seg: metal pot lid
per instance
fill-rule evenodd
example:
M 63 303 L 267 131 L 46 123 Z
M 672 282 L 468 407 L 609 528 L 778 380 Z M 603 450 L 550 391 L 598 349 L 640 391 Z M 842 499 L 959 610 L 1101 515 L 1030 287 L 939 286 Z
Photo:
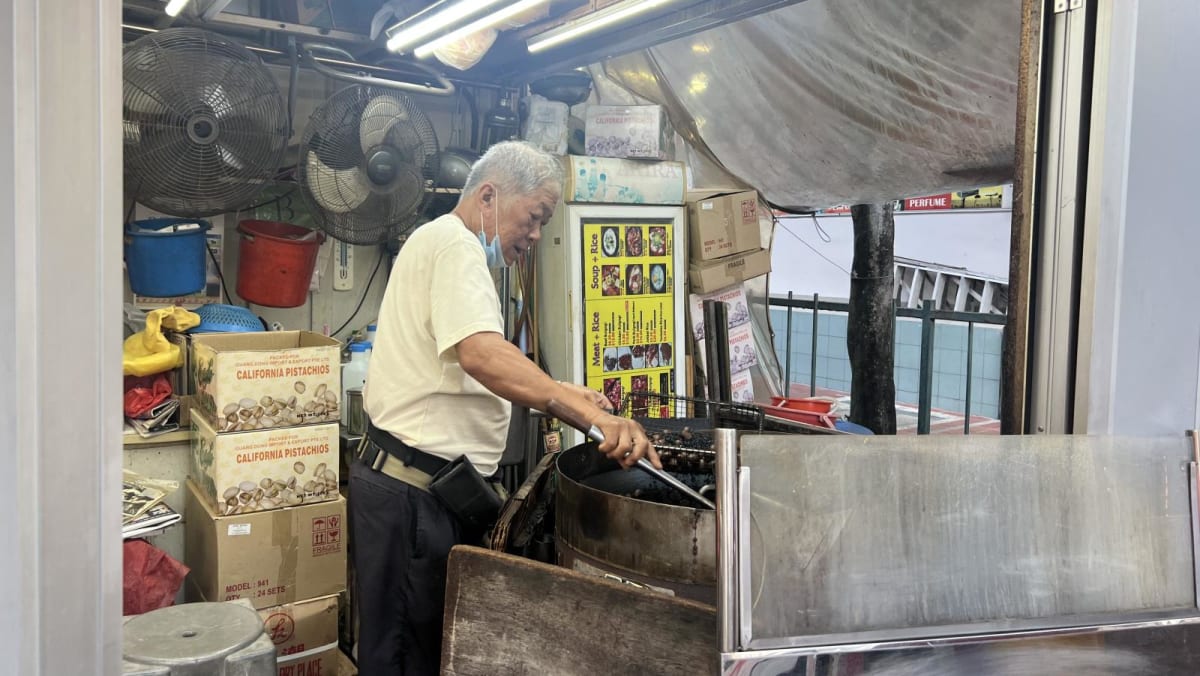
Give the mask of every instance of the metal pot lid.
M 123 649 L 125 660 L 144 664 L 183 665 L 214 663 L 254 642 L 263 632 L 263 622 L 256 611 L 241 605 L 229 603 L 192 603 L 158 609 L 130 619 L 124 624 Z

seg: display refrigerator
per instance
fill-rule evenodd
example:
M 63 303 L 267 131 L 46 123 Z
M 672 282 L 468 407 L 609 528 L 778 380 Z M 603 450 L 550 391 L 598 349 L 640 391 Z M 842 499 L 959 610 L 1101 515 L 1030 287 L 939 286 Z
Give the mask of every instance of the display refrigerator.
M 669 415 L 665 412 L 646 410 L 670 402 L 666 397 L 637 397 L 639 391 L 681 396 L 687 393 L 686 342 L 686 210 L 681 206 L 575 203 L 560 203 L 552 220 L 545 225 L 538 248 L 537 289 L 540 352 L 553 378 L 583 384 L 604 394 L 616 408 L 642 415 Z M 582 442 L 582 435 L 567 429 L 564 440 L 568 447 Z

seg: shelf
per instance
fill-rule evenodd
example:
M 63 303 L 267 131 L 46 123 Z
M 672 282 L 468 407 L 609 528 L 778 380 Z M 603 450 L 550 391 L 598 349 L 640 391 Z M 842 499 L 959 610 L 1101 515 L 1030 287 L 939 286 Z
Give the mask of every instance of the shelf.
M 180 430 L 149 438 L 143 438 L 135 434 L 129 435 L 123 435 L 123 444 L 125 448 L 131 448 L 168 445 L 182 443 L 190 443 L 193 433 L 189 430 Z

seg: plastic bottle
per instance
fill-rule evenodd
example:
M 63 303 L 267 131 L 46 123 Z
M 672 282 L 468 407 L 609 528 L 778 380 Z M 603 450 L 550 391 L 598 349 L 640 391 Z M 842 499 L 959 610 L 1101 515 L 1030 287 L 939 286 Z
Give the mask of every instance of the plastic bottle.
M 367 324 L 366 331 L 365 341 L 369 344 L 373 345 L 375 341 L 375 337 L 377 326 L 375 323 Z
M 347 401 L 347 391 L 351 389 L 363 388 L 367 375 L 369 352 L 369 344 L 360 342 L 349 345 L 350 361 L 342 367 L 342 402 Z M 348 406 L 343 406 L 341 420 L 343 424 L 348 424 Z

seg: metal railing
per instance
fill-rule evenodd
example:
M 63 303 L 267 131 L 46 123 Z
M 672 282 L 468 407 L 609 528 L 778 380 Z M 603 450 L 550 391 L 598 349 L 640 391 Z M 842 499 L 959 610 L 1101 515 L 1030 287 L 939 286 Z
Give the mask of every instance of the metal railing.
M 932 412 L 935 334 L 935 323 L 941 320 L 967 324 L 967 341 L 966 382 L 964 406 L 964 434 L 970 434 L 971 410 L 971 395 L 973 386 L 974 338 L 976 324 L 1002 326 L 1007 323 L 1004 315 L 946 310 L 933 310 L 931 301 L 923 301 L 920 308 L 895 307 L 895 318 L 920 319 L 921 327 L 917 430 L 917 434 L 929 434 Z M 793 324 L 793 310 L 811 310 L 812 338 L 809 393 L 816 393 L 818 353 L 818 331 L 821 311 L 849 314 L 848 302 L 822 301 L 816 293 L 810 298 L 797 298 L 789 291 L 787 298 L 773 297 L 769 299 L 769 306 L 787 308 L 784 379 L 784 392 L 790 394 L 791 389 Z

